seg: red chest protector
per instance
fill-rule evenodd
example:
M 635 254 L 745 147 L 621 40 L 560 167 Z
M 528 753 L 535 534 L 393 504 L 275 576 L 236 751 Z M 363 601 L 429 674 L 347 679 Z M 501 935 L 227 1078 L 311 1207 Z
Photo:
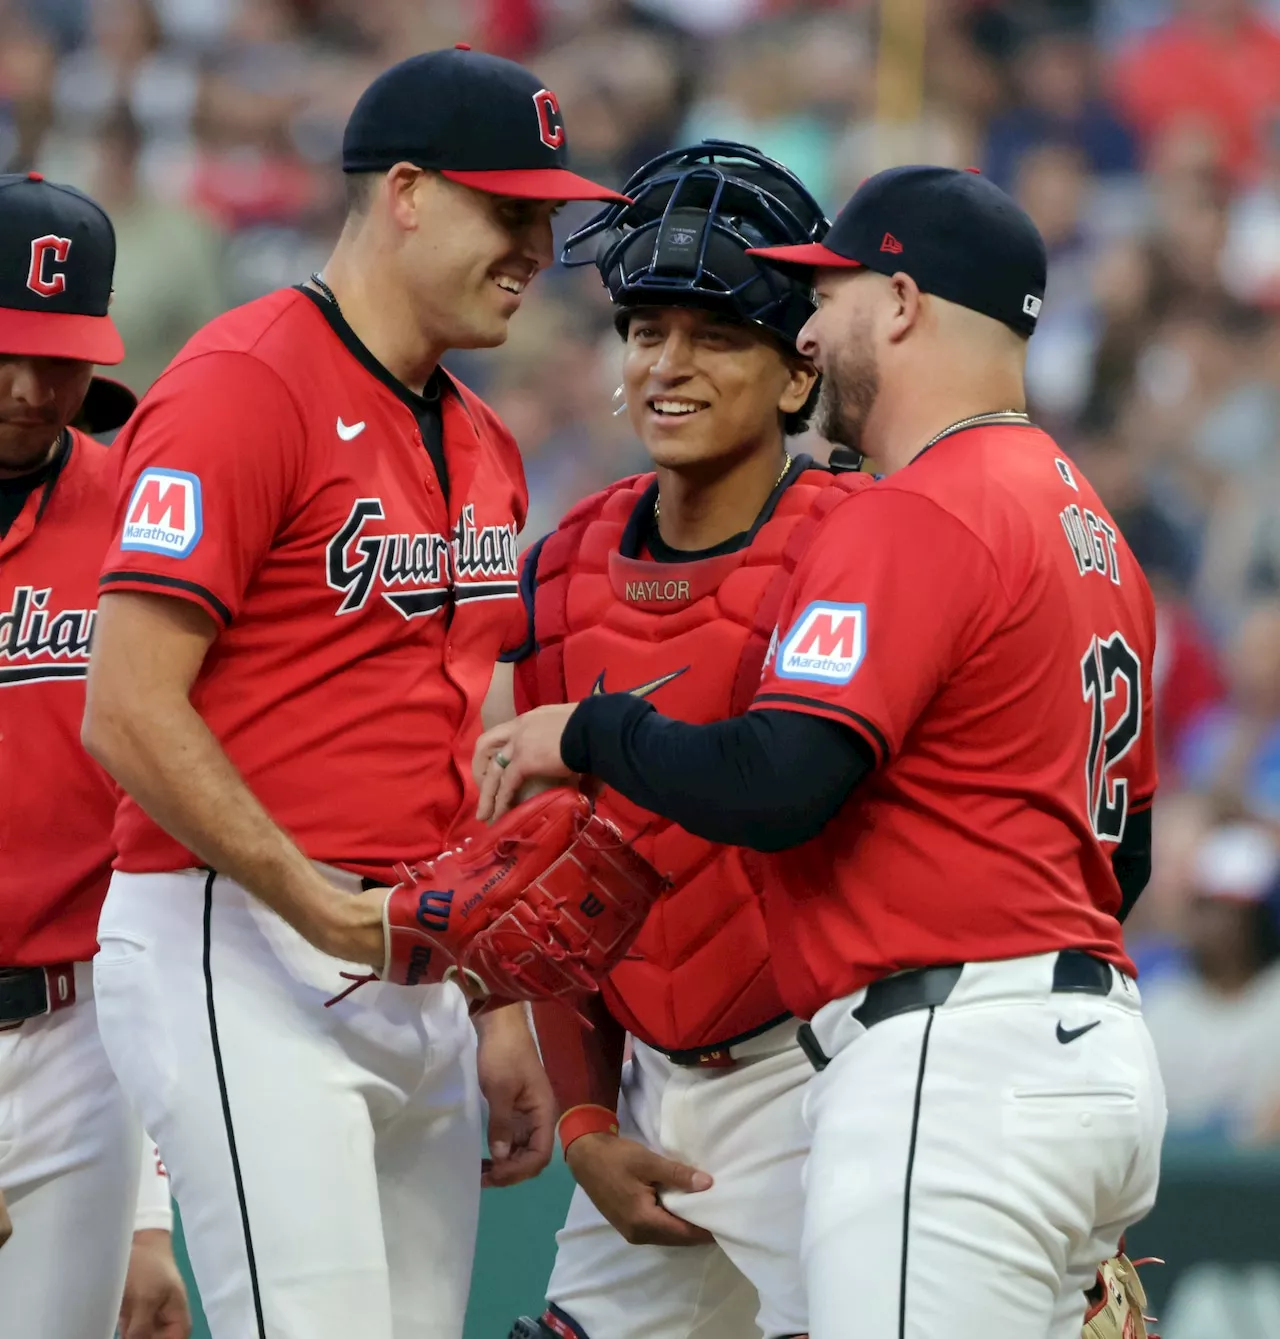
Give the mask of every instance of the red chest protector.
M 558 528 L 528 554 L 534 584 L 532 648 L 514 671 L 517 708 L 578 700 L 594 692 L 634 692 L 650 698 L 662 713 L 693 723 L 709 723 L 746 710 L 755 694 L 783 596 L 792 572 L 819 521 L 852 490 L 869 484 L 870 476 L 828 473 L 799 461 L 761 514 L 747 544 L 736 552 L 676 565 L 632 557 L 657 495 L 653 474 L 625 479 L 574 507 Z M 701 1049 L 742 1037 L 787 1014 L 773 980 L 750 852 L 706 842 L 605 788 L 597 807 L 634 840 L 639 851 L 674 882 L 672 889 L 654 908 L 629 958 L 603 986 L 610 1012 L 636 1036 L 665 1050 Z

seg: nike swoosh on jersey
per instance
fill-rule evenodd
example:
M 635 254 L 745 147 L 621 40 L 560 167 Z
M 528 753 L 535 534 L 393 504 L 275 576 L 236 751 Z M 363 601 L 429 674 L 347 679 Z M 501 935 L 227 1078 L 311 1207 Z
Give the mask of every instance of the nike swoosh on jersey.
M 618 690 L 639 698 L 646 698 L 658 689 L 686 672 L 689 666 L 685 666 L 662 677 L 628 690 Z M 602 670 L 594 684 L 590 695 L 603 695 L 608 691 L 605 686 L 605 671 Z
M 344 441 L 352 440 L 365 430 L 366 424 L 364 420 L 348 426 L 339 416 L 336 424 L 337 435 Z
M 1100 1025 L 1101 1020 L 1097 1020 L 1074 1029 L 1065 1029 L 1060 1021 L 1057 1025 L 1056 1034 L 1058 1042 L 1065 1045 L 1075 1040 Z

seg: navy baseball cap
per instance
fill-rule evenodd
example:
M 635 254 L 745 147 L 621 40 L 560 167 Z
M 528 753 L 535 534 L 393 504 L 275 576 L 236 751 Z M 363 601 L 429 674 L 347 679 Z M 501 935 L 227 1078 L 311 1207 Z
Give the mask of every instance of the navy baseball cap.
M 45 181 L 39 172 L 0 175 L 0 354 L 76 359 L 101 364 L 117 364 L 124 359 L 124 344 L 108 313 L 115 260 L 115 234 L 107 214 L 96 202 L 72 187 Z
M 1044 242 L 1032 220 L 1006 193 L 975 171 L 929 166 L 903 166 L 883 171 L 865 180 L 839 214 L 823 241 L 796 246 L 759 248 L 750 253 L 780 264 L 825 268 L 867 268 L 886 275 L 904 272 L 913 278 L 921 290 L 993 318 L 1028 336 L 1034 331 L 1046 290 L 1047 258 Z
M 115 236 L 109 217 L 95 201 L 70 186 L 47 182 L 39 172 L 0 175 L 0 355 L 73 359 L 104 365 L 120 364 L 125 352 L 122 339 L 109 314 L 116 251 Z M 122 426 L 136 406 L 136 397 L 124 384 L 107 378 L 93 377 L 74 425 L 91 432 L 105 432 Z
M 462 46 L 413 56 L 386 70 L 363 92 L 348 121 L 343 139 L 343 170 L 348 173 L 386 171 L 399 162 L 408 162 L 475 189 L 505 196 L 550 200 L 627 200 L 624 196 L 568 170 L 567 137 L 558 99 L 534 74 L 514 62 Z

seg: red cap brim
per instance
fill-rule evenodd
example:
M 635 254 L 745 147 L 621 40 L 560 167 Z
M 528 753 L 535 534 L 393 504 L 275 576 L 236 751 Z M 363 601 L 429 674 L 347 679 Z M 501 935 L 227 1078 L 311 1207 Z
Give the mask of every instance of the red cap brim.
M 798 245 L 748 249 L 747 255 L 760 257 L 778 264 L 787 264 L 811 268 L 863 268 L 862 263 L 836 253 L 820 243 L 810 243 Z
M 0 354 L 73 359 L 104 365 L 119 364 L 126 354 L 122 339 L 109 316 L 94 316 L 70 313 L 42 312 L 5 308 L 0 310 Z
M 598 200 L 631 203 L 628 197 L 564 169 L 548 168 L 481 171 L 442 170 L 441 175 L 457 183 L 488 193 L 519 198 L 546 200 Z

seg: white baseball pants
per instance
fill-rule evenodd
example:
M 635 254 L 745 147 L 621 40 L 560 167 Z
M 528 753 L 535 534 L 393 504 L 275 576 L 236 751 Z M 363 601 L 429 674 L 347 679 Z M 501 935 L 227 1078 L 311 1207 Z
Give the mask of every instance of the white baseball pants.
M 76 1004 L 0 1032 L 0 1186 L 13 1221 L 13 1236 L 0 1252 L 0 1328 L 4 1333 L 46 1339 L 109 1339 L 115 1333 L 133 1232 L 138 1228 L 172 1228 L 167 1178 L 157 1174 L 156 1153 L 110 1069 L 98 1032 L 90 965 L 76 964 Z
M 747 1339 L 804 1333 L 807 1325 L 799 1257 L 802 1210 L 801 1174 L 809 1139 L 801 1114 L 802 1092 L 813 1071 L 795 1041 L 796 1024 L 793 1020 L 732 1048 L 738 1064 L 732 1069 L 698 1069 L 676 1065 L 660 1053 L 637 1041 L 624 1073 L 619 1109 L 620 1134 L 714 1176 L 714 1187 L 699 1193 L 666 1193 L 664 1207 L 715 1234 L 715 1243 L 687 1247 L 631 1246 L 604 1219 L 581 1189 L 575 1190 L 546 1295 L 591 1339 Z
M 159 1142 L 181 1211 L 194 1274 L 214 1339 L 457 1339 L 462 1333 L 478 1214 L 481 1144 L 474 1033 L 462 996 L 453 986 L 409 989 L 370 982 L 330 1009 L 324 1003 L 347 985 L 338 972 L 364 970 L 318 953 L 274 914 L 226 877 L 190 870 L 174 873 L 114 876 L 102 915 L 95 978 L 103 1038 L 113 1068 Z M 354 888 L 352 876 L 326 871 L 335 882 Z
M 811 1022 L 816 1039 L 832 1061 L 811 1083 L 804 1105 L 813 1140 L 807 1169 L 803 1252 L 813 1339 L 1080 1339 L 1086 1288 L 1099 1261 L 1114 1252 L 1123 1230 L 1146 1214 L 1154 1202 L 1165 1119 L 1163 1086 L 1134 983 L 1114 971 L 1109 995 L 1050 992 L 1056 954 L 967 966 L 945 1004 L 888 1018 L 866 1030 L 851 1015 L 863 992 L 823 1007 Z

